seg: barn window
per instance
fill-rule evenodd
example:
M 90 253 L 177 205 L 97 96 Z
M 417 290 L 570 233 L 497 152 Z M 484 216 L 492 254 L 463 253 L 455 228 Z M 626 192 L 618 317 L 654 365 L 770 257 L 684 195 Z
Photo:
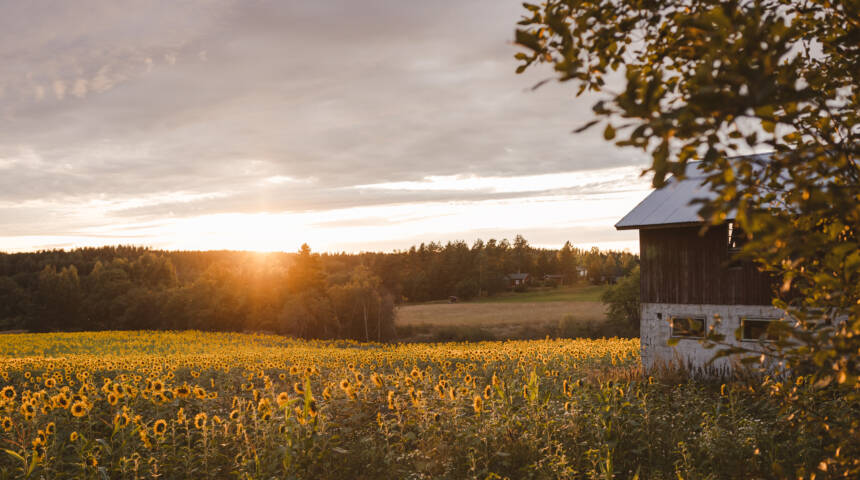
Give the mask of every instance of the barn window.
M 680 316 L 676 317 L 671 317 L 671 337 L 700 338 L 704 337 L 706 332 L 705 317 L 701 316 Z
M 774 319 L 762 318 L 742 318 L 741 320 L 742 340 L 749 341 L 757 341 L 761 340 L 768 341 L 773 341 L 777 339 L 775 333 L 769 332 L 769 328 Z
M 730 252 L 735 252 L 740 250 L 746 241 L 746 236 L 742 229 L 738 226 L 736 222 L 729 222 L 728 225 L 727 245 Z

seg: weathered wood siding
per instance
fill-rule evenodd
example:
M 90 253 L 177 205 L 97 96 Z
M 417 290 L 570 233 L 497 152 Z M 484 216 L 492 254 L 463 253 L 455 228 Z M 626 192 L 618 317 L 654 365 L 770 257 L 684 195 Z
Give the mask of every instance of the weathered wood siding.
M 703 236 L 699 235 L 699 227 L 640 229 L 641 287 L 641 302 L 646 303 L 706 304 L 725 305 L 770 305 L 773 293 L 773 284 L 769 276 L 757 270 L 753 265 L 745 263 L 732 267 L 728 265 L 730 259 L 727 244 L 727 226 L 713 227 Z

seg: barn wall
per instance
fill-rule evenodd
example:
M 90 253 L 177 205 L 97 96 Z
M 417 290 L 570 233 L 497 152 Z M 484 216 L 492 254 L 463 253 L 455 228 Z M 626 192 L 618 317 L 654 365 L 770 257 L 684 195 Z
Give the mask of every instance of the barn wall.
M 640 230 L 641 298 L 642 303 L 740 305 L 771 305 L 773 286 L 769 276 L 757 270 L 755 266 L 747 263 L 732 267 L 727 264 L 730 260 L 727 244 L 727 226 L 712 227 L 703 236 L 699 235 L 700 227 L 645 229 Z
M 675 347 L 667 345 L 671 335 L 670 317 L 692 316 L 704 316 L 706 320 L 706 329 L 713 327 L 716 333 L 724 334 L 726 342 L 733 345 L 740 343 L 735 338 L 735 330 L 740 326 L 742 317 L 753 318 L 780 318 L 785 313 L 771 306 L 751 305 L 700 305 L 657 303 L 642 303 L 640 312 L 641 316 L 640 331 L 640 351 L 642 364 L 648 370 L 669 363 L 681 363 L 698 368 L 706 367 L 706 363 L 713 357 L 718 349 L 705 349 L 698 339 L 680 339 Z M 717 369 L 731 366 L 732 359 L 724 357 L 715 362 L 712 366 Z M 755 348 L 755 343 L 744 341 L 744 345 L 749 348 Z

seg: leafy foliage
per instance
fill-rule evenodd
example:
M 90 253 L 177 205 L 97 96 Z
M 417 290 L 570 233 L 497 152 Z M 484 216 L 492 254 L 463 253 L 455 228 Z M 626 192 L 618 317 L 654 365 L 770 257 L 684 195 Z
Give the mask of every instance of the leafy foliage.
M 638 332 L 640 321 L 640 270 L 637 265 L 630 273 L 604 292 L 600 299 L 607 305 L 607 320 L 620 327 L 620 335 L 631 335 Z
M 860 171 L 858 160 L 860 43 L 860 2 L 820 0 L 692 0 L 678 1 L 550 0 L 540 5 L 528 5 L 516 39 L 527 51 L 517 54 L 521 71 L 535 63 L 551 63 L 561 80 L 574 82 L 578 92 L 602 92 L 603 98 L 594 105 L 595 119 L 581 129 L 604 123 L 604 138 L 620 146 L 640 149 L 650 154 L 655 186 L 661 187 L 667 174 L 683 175 L 687 162 L 699 159 L 715 196 L 703 202 L 701 211 L 710 224 L 720 224 L 736 212 L 736 220 L 751 238 L 741 253 L 780 280 L 773 304 L 786 312 L 785 321 L 778 324 L 783 339 L 770 352 L 794 373 L 813 373 L 820 388 L 830 385 L 856 405 L 840 419 L 826 419 L 803 408 L 807 418 L 822 422 L 816 430 L 831 439 L 832 457 L 821 470 L 860 475 L 856 437 L 860 429 L 860 418 L 857 414 L 860 340 Z M 768 156 L 737 156 L 764 148 L 773 150 Z M 790 394 L 786 398 L 793 407 L 801 406 Z M 606 87 L 621 82 L 618 92 Z M 739 348 L 724 353 L 745 353 Z
M 520 235 L 513 247 L 506 241 L 477 241 L 471 248 L 460 242 L 422 244 L 400 253 L 316 254 L 305 244 L 297 253 L 209 252 L 158 251 L 131 247 L 110 247 L 0 255 L 0 329 L 25 329 L 37 331 L 93 329 L 194 329 L 224 331 L 256 330 L 289 334 L 305 338 L 349 338 L 380 341 L 394 338 L 394 307 L 400 302 L 446 299 L 452 294 L 463 299 L 488 296 L 510 288 L 505 275 L 519 268 L 536 274 L 553 273 L 577 280 L 576 265 L 588 264 L 594 282 L 623 274 L 638 263 L 638 256 L 625 252 L 574 249 L 567 243 L 560 251 L 534 248 Z

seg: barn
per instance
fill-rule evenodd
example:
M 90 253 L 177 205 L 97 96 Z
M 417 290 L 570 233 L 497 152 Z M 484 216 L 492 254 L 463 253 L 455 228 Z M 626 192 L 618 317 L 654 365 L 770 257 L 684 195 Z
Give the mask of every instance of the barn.
M 710 198 L 714 195 L 704 183 L 704 175 L 698 161 L 687 164 L 684 179 L 670 178 L 664 188 L 653 191 L 614 226 L 619 230 L 639 230 L 641 273 L 640 291 L 641 295 L 640 327 L 641 357 L 644 366 L 648 369 L 665 362 L 681 362 L 694 366 L 702 366 L 714 356 L 714 350 L 704 348 L 700 342 L 710 328 L 724 335 L 728 343 L 768 341 L 765 337 L 769 323 L 781 317 L 783 312 L 771 306 L 774 279 L 750 263 L 737 260 L 734 255 L 744 242 L 744 236 L 730 217 L 723 225 L 709 227 L 702 235 L 703 219 L 698 213 L 699 205 L 692 203 L 695 199 Z M 741 334 L 738 340 L 735 335 L 739 327 Z

